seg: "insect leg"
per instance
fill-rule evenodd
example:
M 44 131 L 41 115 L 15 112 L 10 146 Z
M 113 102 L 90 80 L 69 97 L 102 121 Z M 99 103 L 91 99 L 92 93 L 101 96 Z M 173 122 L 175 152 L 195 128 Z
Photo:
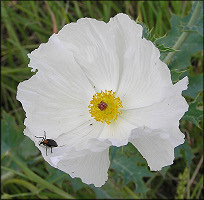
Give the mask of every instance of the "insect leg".
M 44 130 L 44 136 L 46 140 L 46 132 Z
M 47 145 L 46 147 L 46 157 L 47 155 Z
M 41 138 L 46 139 L 43 137 L 34 136 L 37 138 Z
M 52 150 L 52 146 L 51 149 L 51 153 L 53 153 Z

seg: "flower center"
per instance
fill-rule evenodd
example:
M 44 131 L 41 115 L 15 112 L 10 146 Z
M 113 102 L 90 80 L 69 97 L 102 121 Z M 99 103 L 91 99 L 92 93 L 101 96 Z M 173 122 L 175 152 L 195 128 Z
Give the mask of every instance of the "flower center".
M 107 122 L 105 123 L 110 124 L 113 119 L 115 121 L 120 114 L 122 114 L 122 111 L 118 109 L 123 108 L 122 103 L 122 102 L 118 96 L 116 99 L 115 94 L 116 92 L 109 91 L 105 90 L 105 92 L 101 91 L 102 92 L 98 93 L 95 94 L 90 102 L 90 105 L 87 107 L 90 109 L 89 112 L 91 115 L 92 118 L 93 116 L 95 120 L 104 123 L 102 122 Z

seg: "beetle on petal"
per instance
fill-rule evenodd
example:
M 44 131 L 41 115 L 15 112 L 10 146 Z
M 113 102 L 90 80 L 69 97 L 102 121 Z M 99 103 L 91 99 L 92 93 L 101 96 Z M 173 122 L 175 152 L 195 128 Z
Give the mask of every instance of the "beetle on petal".
M 37 138 L 44 138 L 42 140 L 39 144 L 39 145 L 43 144 L 46 148 L 46 156 L 47 154 L 47 147 L 50 147 L 51 148 L 51 152 L 52 154 L 52 149 L 53 147 L 57 147 L 58 145 L 56 141 L 52 139 L 47 139 L 46 137 L 46 133 L 44 130 L 44 137 L 34 136 Z

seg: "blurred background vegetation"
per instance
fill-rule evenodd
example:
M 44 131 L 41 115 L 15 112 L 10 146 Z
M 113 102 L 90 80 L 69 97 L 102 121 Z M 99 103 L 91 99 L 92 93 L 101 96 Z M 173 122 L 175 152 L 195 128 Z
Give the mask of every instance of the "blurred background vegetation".
M 187 30 L 187 25 L 195 2 L 191 1 L 1 1 L 1 109 L 1 195 L 1 199 L 62 199 L 103 198 L 140 199 L 144 198 L 175 199 L 189 198 L 194 199 L 203 199 L 203 118 L 203 37 L 203 28 L 200 29 L 200 23 L 203 27 L 203 16 L 197 20 L 196 25 L 193 30 Z M 126 13 L 135 20 L 146 25 L 146 34 L 161 50 L 161 59 L 169 51 L 167 47 L 172 47 L 183 30 L 190 31 L 190 35 L 181 48 L 181 52 L 176 53 L 169 66 L 171 70 L 173 82 L 176 82 L 185 75 L 189 75 L 189 89 L 183 93 L 190 106 L 188 111 L 180 122 L 180 127 L 186 138 L 186 142 L 175 149 L 175 160 L 172 166 L 165 167 L 159 172 L 150 172 L 145 160 L 131 144 L 126 145 L 123 149 L 112 147 L 110 153 L 111 166 L 109 172 L 109 178 L 106 184 L 100 188 L 89 185 L 83 184 L 79 178 L 73 179 L 68 175 L 52 167 L 44 161 L 38 150 L 34 145 L 32 141 L 23 135 L 25 114 L 20 103 L 16 99 L 16 88 L 19 83 L 30 78 L 33 74 L 28 67 L 29 60 L 26 54 L 39 47 L 40 43 L 45 43 L 52 34 L 58 32 L 65 24 L 76 21 L 82 17 L 89 17 L 108 22 L 110 18 L 121 12 Z M 163 43 L 169 45 L 164 48 Z

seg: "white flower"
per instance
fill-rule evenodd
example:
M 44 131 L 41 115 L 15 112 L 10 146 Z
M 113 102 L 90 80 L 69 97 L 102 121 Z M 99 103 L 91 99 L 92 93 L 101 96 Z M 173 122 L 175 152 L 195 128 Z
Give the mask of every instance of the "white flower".
M 22 104 L 26 114 L 24 134 L 31 138 L 40 150 L 45 160 L 51 165 L 67 173 L 72 177 L 80 177 L 84 183 L 93 184 L 98 187 L 103 185 L 108 178 L 107 172 L 110 164 L 109 157 L 109 147 L 113 145 L 118 147 L 131 142 L 138 150 L 146 160 L 151 170 L 159 170 L 163 167 L 173 163 L 174 155 L 174 148 L 184 142 L 184 135 L 179 128 L 179 121 L 188 109 L 188 104 L 181 94 L 183 90 L 187 89 L 188 80 L 187 76 L 173 86 L 170 73 L 166 64 L 159 59 L 160 53 L 153 43 L 142 37 L 142 26 L 137 23 L 124 14 L 118 14 L 107 23 L 88 18 L 79 19 L 76 23 L 71 23 L 63 27 L 59 34 L 53 34 L 46 44 L 41 44 L 39 48 L 28 54 L 30 61 L 29 66 L 34 72 L 37 68 L 37 73 L 29 79 L 18 85 L 17 98 Z M 46 146 L 39 145 L 40 139 L 34 136 L 44 136 L 46 130 L 46 137 L 57 142 L 58 146 L 52 149 L 48 148 L 46 153 Z

